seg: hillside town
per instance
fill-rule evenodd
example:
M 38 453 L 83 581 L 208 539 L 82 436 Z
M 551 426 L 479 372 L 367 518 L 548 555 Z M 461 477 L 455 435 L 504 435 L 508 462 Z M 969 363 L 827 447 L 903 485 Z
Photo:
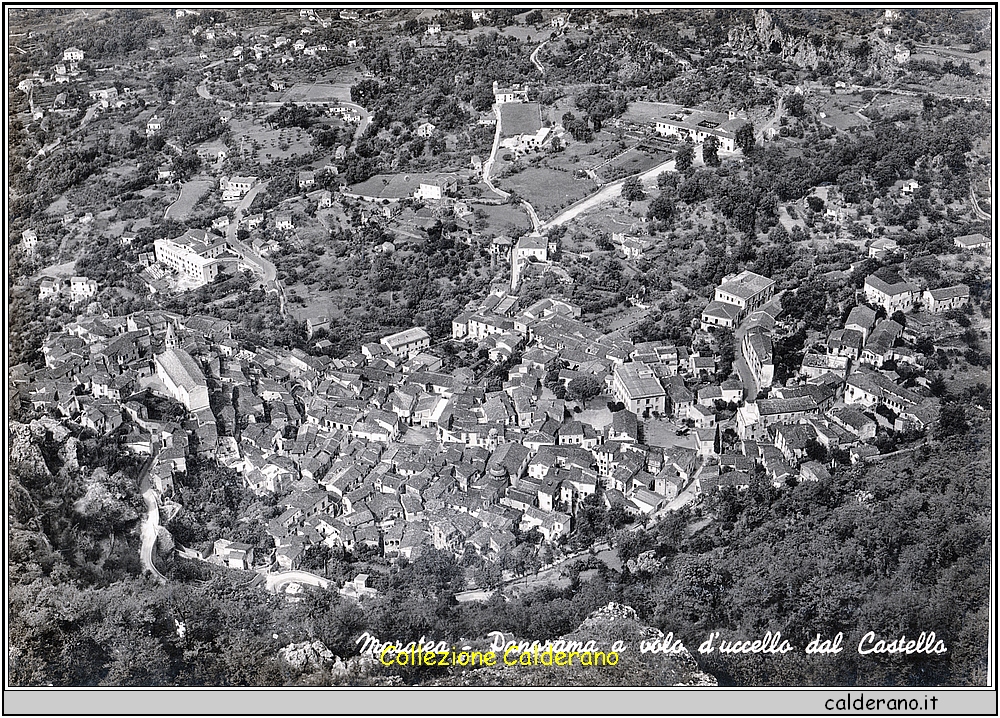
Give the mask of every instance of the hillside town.
M 701 315 L 701 330 L 710 342 L 714 325 L 743 330 L 744 377 L 718 380 L 718 355 L 660 342 L 630 342 L 581 323 L 579 306 L 548 297 L 521 308 L 518 297 L 499 290 L 452 319 L 452 339 L 471 343 L 493 363 L 509 367 L 500 387 L 481 380 L 469 369 L 441 371 L 444 358 L 423 327 L 397 332 L 339 359 L 268 347 L 248 348 L 234 340 L 230 322 L 203 315 L 187 317 L 160 311 L 120 316 L 86 316 L 45 338 L 45 368 L 15 374 L 15 398 L 104 434 L 121 430 L 128 450 L 151 458 L 149 476 L 159 505 L 171 511 L 175 477 L 184 475 L 189 455 L 233 468 L 257 495 L 275 494 L 283 511 L 266 525 L 275 547 L 273 558 L 240 543 L 224 543 L 219 558 L 243 569 L 270 562 L 280 569 L 295 570 L 308 546 L 320 543 L 350 552 L 363 545 L 389 558 L 413 558 L 429 547 L 496 560 L 525 533 L 535 530 L 550 544 L 569 536 L 577 510 L 590 498 L 636 519 L 650 518 L 720 486 L 749 487 L 751 470 L 759 466 L 776 486 L 828 477 L 831 464 L 865 462 L 880 453 L 872 443 L 879 432 L 925 431 L 937 420 L 939 404 L 923 387 L 905 388 L 885 365 L 921 361 L 902 325 L 886 317 L 908 312 L 920 301 L 931 316 L 967 305 L 967 285 L 926 291 L 904 281 L 890 284 L 875 274 L 865 278 L 864 293 L 869 302 L 852 309 L 843 326 L 806 351 L 797 381 L 774 387 L 775 282 L 746 270 L 723 281 Z M 149 397 L 173 399 L 185 409 L 174 421 L 150 416 Z M 587 394 L 614 397 L 605 411 L 585 411 Z M 770 388 L 769 398 L 748 398 Z M 200 246 L 224 246 L 221 239 Z

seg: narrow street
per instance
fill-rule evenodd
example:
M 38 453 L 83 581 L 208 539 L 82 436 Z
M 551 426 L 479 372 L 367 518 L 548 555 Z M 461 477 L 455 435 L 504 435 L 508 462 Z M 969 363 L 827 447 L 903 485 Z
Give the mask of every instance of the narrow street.
M 544 46 L 548 41 L 546 40 L 537 46 L 532 53 L 529 60 L 533 63 L 543 77 L 545 74 L 545 70 L 541 63 L 537 58 L 539 52 Z
M 149 483 L 149 473 L 155 461 L 155 456 L 151 456 L 144 464 L 139 477 L 139 488 L 145 504 L 147 513 L 141 524 L 141 535 L 140 558 L 145 570 L 149 572 L 161 583 L 166 583 L 167 579 L 156 567 L 153 562 L 153 553 L 157 538 L 157 530 L 160 524 L 159 517 L 159 511 L 155 491 Z

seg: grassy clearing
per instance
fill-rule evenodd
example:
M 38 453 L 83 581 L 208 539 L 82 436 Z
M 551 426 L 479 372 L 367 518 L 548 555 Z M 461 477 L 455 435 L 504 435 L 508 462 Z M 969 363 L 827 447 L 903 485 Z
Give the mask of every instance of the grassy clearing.
M 194 207 L 200 199 L 210 191 L 214 183 L 207 179 L 190 180 L 183 184 L 179 196 L 175 202 L 168 207 L 164 215 L 165 219 L 183 220 L 192 213 Z
M 542 168 L 528 168 L 495 184 L 505 190 L 513 191 L 530 202 L 540 217 L 545 218 L 552 216 L 565 207 L 587 196 L 597 190 L 597 184 L 591 179 L 575 179 L 571 173 Z
M 299 83 L 286 90 L 281 98 L 280 102 L 350 102 L 350 88 L 361 76 L 355 72 L 348 75 L 340 76 L 336 82 Z

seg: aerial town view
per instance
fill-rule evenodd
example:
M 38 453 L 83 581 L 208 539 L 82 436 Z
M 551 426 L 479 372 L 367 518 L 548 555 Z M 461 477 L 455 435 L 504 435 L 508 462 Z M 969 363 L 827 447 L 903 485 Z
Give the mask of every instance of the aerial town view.
M 7 6 L 7 681 L 12 687 L 453 686 L 988 686 L 993 546 L 993 8 L 587 8 L 162 7 L 11 7 Z M 527 663 L 531 643 L 568 652 L 568 663 Z M 443 659 L 451 650 L 496 651 L 496 663 Z M 441 653 L 437 665 L 412 660 L 409 646 Z

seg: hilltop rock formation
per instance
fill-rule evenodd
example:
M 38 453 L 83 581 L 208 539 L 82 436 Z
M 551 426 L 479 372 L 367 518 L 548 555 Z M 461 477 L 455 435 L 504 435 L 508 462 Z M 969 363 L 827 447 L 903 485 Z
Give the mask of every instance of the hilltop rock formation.
M 908 53 L 900 53 L 894 44 L 886 42 L 875 30 L 863 36 L 833 35 L 814 30 L 788 26 L 772 13 L 763 9 L 756 9 L 748 23 L 730 29 L 728 36 L 729 43 L 736 52 L 751 56 L 778 55 L 783 61 L 805 68 L 816 70 L 823 61 L 846 71 L 872 72 L 883 77 L 892 77 L 898 70 L 899 64 L 908 58 Z
M 577 629 L 561 637 L 552 637 L 553 642 L 557 640 L 582 642 L 593 641 L 597 650 L 608 651 L 617 640 L 627 645 L 627 649 L 620 652 L 617 665 L 590 667 L 575 665 L 570 667 L 503 665 L 502 657 L 497 666 L 455 671 L 450 675 L 424 684 L 435 686 L 505 686 L 520 687 L 545 686 L 717 686 L 717 679 L 701 671 L 688 649 L 672 656 L 656 652 L 640 653 L 641 642 L 665 638 L 662 632 L 641 622 L 632 607 L 611 603 L 591 613 Z

